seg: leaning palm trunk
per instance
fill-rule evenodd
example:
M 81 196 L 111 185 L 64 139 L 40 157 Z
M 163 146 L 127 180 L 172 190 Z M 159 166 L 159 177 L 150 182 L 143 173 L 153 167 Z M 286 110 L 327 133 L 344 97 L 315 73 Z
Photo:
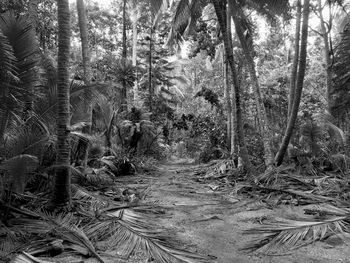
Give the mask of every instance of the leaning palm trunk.
M 70 201 L 70 168 L 69 170 L 70 158 L 69 131 L 69 118 L 70 114 L 69 93 L 69 63 L 70 41 L 70 17 L 69 4 L 68 0 L 58 0 L 58 75 L 57 84 L 58 104 L 57 131 L 57 161 L 56 159 L 57 166 L 53 193 L 52 204 L 55 206 L 62 206 L 67 205 Z
M 291 114 L 291 111 L 294 100 L 295 94 L 296 82 L 298 67 L 299 52 L 300 46 L 300 36 L 301 16 L 301 1 L 299 0 L 297 2 L 297 7 L 296 26 L 295 33 L 294 54 L 294 58 L 293 58 L 291 74 L 290 79 L 290 89 L 289 93 L 288 110 L 288 118 Z
M 269 127 L 266 111 L 264 104 L 256 71 L 254 62 L 251 51 L 251 48 L 248 44 L 242 28 L 240 22 L 240 18 L 245 20 L 245 16 L 243 12 L 240 12 L 240 10 L 235 2 L 236 1 L 229 1 L 230 11 L 235 12 L 232 16 L 234 21 L 236 32 L 241 44 L 249 72 L 254 89 L 255 101 L 257 109 L 257 112 L 260 124 L 265 154 L 265 158 L 264 158 L 266 166 L 269 167 L 273 165 L 274 155 L 271 146 L 271 141 L 272 136 Z
M 224 4 L 219 0 L 212 0 L 219 23 L 223 35 L 226 57 L 227 61 L 230 65 L 234 89 L 236 112 L 235 110 L 236 120 L 236 125 L 235 130 L 237 139 L 238 147 L 238 152 L 239 162 L 243 169 L 249 172 L 251 168 L 251 164 L 249 159 L 248 152 L 245 143 L 243 129 L 241 103 L 239 84 L 237 77 L 237 74 L 235 66 L 232 45 L 230 41 L 230 36 L 227 28 L 225 8 Z
M 297 77 L 294 99 L 290 116 L 288 122 L 284 137 L 283 138 L 282 143 L 277 154 L 275 158 L 275 163 L 279 166 L 282 162 L 288 146 L 294 127 L 296 121 L 300 103 L 304 79 L 306 67 L 307 45 L 308 31 L 309 9 L 309 4 L 310 0 L 305 0 L 303 10 L 303 19 L 301 36 L 301 40 L 299 62 L 299 66 Z

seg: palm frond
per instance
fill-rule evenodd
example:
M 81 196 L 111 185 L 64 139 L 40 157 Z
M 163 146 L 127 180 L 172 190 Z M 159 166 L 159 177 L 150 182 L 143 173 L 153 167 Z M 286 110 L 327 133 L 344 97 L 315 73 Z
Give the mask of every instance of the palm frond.
M 72 193 L 72 198 L 77 201 L 77 202 L 87 204 L 83 206 L 85 207 L 89 206 L 88 207 L 91 211 L 91 208 L 100 210 L 107 207 L 108 206 L 108 202 L 104 200 L 99 196 L 93 193 L 78 185 L 74 184 L 71 185 Z
M 81 246 L 86 247 L 100 262 L 105 263 L 102 259 L 97 253 L 92 243 L 81 228 L 79 226 L 79 221 L 74 217 L 72 213 L 65 214 L 51 215 L 47 213 L 41 212 L 36 212 L 40 219 L 30 219 L 22 218 L 14 219 L 11 223 L 16 226 L 24 228 L 26 232 L 46 235 L 50 233 L 55 235 L 68 242 Z
M 207 1 L 203 0 L 195 0 L 191 1 L 187 0 L 180 0 L 177 6 L 172 22 L 172 27 L 168 39 L 167 44 L 172 45 L 178 42 L 181 42 L 181 35 L 182 37 L 186 31 L 186 34 L 190 34 L 194 28 L 196 24 L 197 20 L 201 15 L 202 10 L 207 3 Z
M 16 62 L 16 58 L 14 55 L 12 46 L 11 46 L 9 41 L 5 35 L 3 33 L 1 29 L 0 30 L 0 71 L 1 81 L 5 80 L 7 75 L 7 79 L 12 79 L 9 77 L 17 75 L 16 74 L 15 64 Z
M 12 263 L 52 263 L 51 261 L 41 260 L 31 255 L 30 254 L 23 251 L 24 252 L 20 252 L 22 253 L 18 255 L 9 262 Z
M 161 231 L 155 230 L 154 225 L 150 222 L 154 222 L 154 218 L 147 218 L 145 214 L 140 215 L 136 211 L 129 209 L 119 209 L 114 212 L 108 212 L 102 215 L 106 219 L 100 222 L 95 222 L 87 226 L 85 230 L 88 236 L 93 240 L 97 241 L 102 240 L 106 240 L 109 247 L 118 247 L 122 256 L 129 257 L 134 251 L 142 250 L 152 257 L 156 262 L 163 263 L 186 262 L 210 262 L 209 258 L 178 249 L 173 249 L 174 243 L 169 244 L 169 236 L 164 235 Z
M 344 233 L 349 231 L 349 223 L 350 213 L 348 209 L 342 209 L 329 206 L 325 208 L 320 208 L 312 210 L 315 213 L 321 214 L 322 218 L 313 220 L 309 219 L 302 219 L 298 220 L 288 219 L 279 219 L 273 222 L 268 223 L 260 227 L 247 230 L 244 234 L 265 235 L 262 239 L 255 240 L 253 244 L 248 245 L 243 249 L 248 251 L 266 254 L 273 254 L 283 252 L 313 243 L 317 241 L 322 240 L 332 235 Z M 325 215 L 329 215 L 326 218 Z
M 241 7 L 247 7 L 254 10 L 259 14 L 265 17 L 271 22 L 275 22 L 276 20 L 276 16 L 281 16 L 286 19 L 290 19 L 290 15 L 289 13 L 291 9 L 290 5 L 288 0 L 239 0 L 238 2 L 240 3 Z

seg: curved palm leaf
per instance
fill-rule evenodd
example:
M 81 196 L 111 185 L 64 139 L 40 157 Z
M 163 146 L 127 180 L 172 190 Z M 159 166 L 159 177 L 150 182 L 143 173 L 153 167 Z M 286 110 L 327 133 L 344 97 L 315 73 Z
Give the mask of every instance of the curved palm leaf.
M 12 259 L 10 263 L 52 263 L 51 261 L 47 261 L 41 260 L 31 255 L 30 254 L 23 251 L 24 252 L 20 252 L 22 253 L 16 256 L 16 257 Z
M 142 250 L 152 257 L 157 262 L 162 263 L 189 262 L 208 262 L 212 261 L 208 257 L 202 256 L 179 249 L 174 249 L 174 243 L 170 242 L 169 243 L 170 237 L 156 229 L 152 223 L 155 220 L 150 215 L 140 214 L 134 210 L 128 209 L 122 209 L 115 211 L 108 211 L 100 216 L 105 220 L 99 222 L 95 222 L 87 226 L 85 230 L 88 236 L 93 240 L 97 241 L 102 240 L 106 240 L 109 247 L 119 247 L 121 255 L 128 257 L 135 251 Z
M 245 247 L 244 250 L 258 252 L 256 253 L 273 254 L 286 251 L 310 244 L 316 241 L 325 239 L 331 235 L 338 233 L 349 232 L 350 209 L 343 209 L 331 206 L 323 208 L 317 208 L 311 211 L 312 213 L 321 215 L 321 218 L 316 218 L 315 220 L 305 219 L 298 220 L 286 219 L 279 219 L 274 222 L 268 223 L 258 228 L 253 228 L 246 231 L 245 234 L 264 234 L 265 237 L 256 241 L 252 244 Z

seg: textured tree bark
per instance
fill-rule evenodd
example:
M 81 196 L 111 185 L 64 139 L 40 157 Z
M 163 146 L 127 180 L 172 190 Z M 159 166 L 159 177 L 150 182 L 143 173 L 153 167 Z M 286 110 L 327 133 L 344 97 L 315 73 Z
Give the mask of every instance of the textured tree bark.
M 332 95 L 331 97 L 333 85 L 332 84 L 332 72 L 331 67 L 332 63 L 330 55 L 329 35 L 329 31 L 327 30 L 322 11 L 323 11 L 322 2 L 321 0 L 318 0 L 318 10 L 319 14 L 321 31 L 321 35 L 323 39 L 324 45 L 324 56 L 326 73 L 327 93 L 327 107 L 329 112 L 331 113 Z
M 223 35 L 226 57 L 226 58 L 230 66 L 232 79 L 234 88 L 235 102 L 236 109 L 235 113 L 236 117 L 236 125 L 235 129 L 238 147 L 238 152 L 239 162 L 243 169 L 249 173 L 251 169 L 251 164 L 249 158 L 248 153 L 245 142 L 243 131 L 242 113 L 241 106 L 241 100 L 239 87 L 239 83 L 237 78 L 237 74 L 235 66 L 232 45 L 229 39 L 229 35 L 227 30 L 225 6 L 226 3 L 223 3 L 223 1 L 217 0 L 212 0 L 219 23 Z
M 138 17 L 138 13 L 136 9 L 137 8 L 135 5 L 133 12 L 135 12 L 132 16 L 132 29 L 133 33 L 132 46 L 132 64 L 135 68 L 137 65 L 137 42 L 138 36 L 137 27 Z M 137 78 L 135 78 L 133 91 L 133 95 L 134 103 L 138 106 L 139 97 L 138 94 L 138 83 Z
M 257 113 L 260 125 L 260 128 L 263 141 L 265 156 L 264 160 L 267 167 L 272 166 L 274 161 L 274 156 L 271 145 L 271 141 L 272 135 L 270 129 L 265 107 L 263 101 L 263 95 L 261 94 L 260 85 L 258 79 L 252 54 L 252 49 L 247 42 L 243 29 L 242 30 L 240 19 L 245 17 L 245 15 L 237 5 L 235 1 L 229 1 L 230 10 L 234 13 L 232 15 L 235 26 L 236 32 L 241 44 L 248 69 L 254 90 L 255 101 L 257 109 Z
M 287 127 L 281 145 L 277 154 L 275 160 L 276 165 L 280 165 L 282 162 L 288 146 L 296 121 L 300 103 L 302 92 L 306 66 L 307 48 L 308 30 L 309 10 L 309 6 L 310 0 L 304 0 L 303 11 L 303 19 L 302 26 L 300 52 L 297 78 L 296 83 L 295 94 L 291 111 L 288 121 Z
M 70 44 L 70 13 L 68 0 L 57 0 L 58 8 L 58 74 L 57 85 L 58 105 L 57 128 L 57 158 L 56 163 L 57 165 L 52 200 L 52 204 L 56 206 L 64 206 L 70 203 L 71 194 L 70 193 L 70 155 L 69 132 L 69 119 L 70 115 L 69 92 L 69 66 Z
M 84 0 L 77 0 L 76 3 L 77 4 L 78 22 L 80 31 L 80 35 L 82 48 L 82 55 L 84 75 L 83 78 L 85 85 L 90 85 L 92 75 L 90 62 L 91 60 L 89 44 L 88 32 L 87 21 L 87 15 Z M 89 105 L 84 106 L 87 107 L 86 111 L 88 123 L 83 131 L 86 133 L 91 134 L 91 129 L 93 120 L 92 119 L 93 113 L 92 115 L 93 105 L 88 101 Z M 88 147 L 86 147 L 83 158 L 83 164 L 85 168 L 87 164 L 88 154 Z
M 225 52 L 222 52 L 222 60 L 223 70 L 224 82 L 225 94 L 227 110 L 227 141 L 228 149 L 231 153 L 231 147 L 232 147 L 231 143 L 232 133 L 232 113 L 231 96 L 230 87 L 231 87 L 230 83 L 229 66 L 225 58 Z M 231 35 L 231 17 L 230 12 L 227 12 L 227 18 L 226 16 L 227 22 L 226 21 L 227 26 L 227 30 L 229 35 Z
M 149 109 L 151 113 L 153 110 L 153 96 L 154 94 L 152 82 L 152 59 L 153 41 L 153 28 L 152 24 L 150 29 L 149 46 L 149 70 L 148 75 L 149 87 Z
M 292 107 L 294 100 L 296 85 L 296 81 L 298 69 L 298 64 L 300 45 L 300 37 L 301 17 L 301 0 L 297 1 L 296 25 L 295 34 L 294 51 L 294 55 L 292 64 L 292 68 L 290 78 L 290 87 L 288 105 L 288 117 L 290 116 Z
M 122 54 L 122 64 L 124 69 L 126 68 L 127 56 L 127 45 L 126 40 L 127 42 L 126 31 L 126 0 L 123 0 L 123 35 Z M 124 81 L 122 84 L 122 90 L 121 107 L 121 111 L 127 111 L 127 89 L 126 84 Z

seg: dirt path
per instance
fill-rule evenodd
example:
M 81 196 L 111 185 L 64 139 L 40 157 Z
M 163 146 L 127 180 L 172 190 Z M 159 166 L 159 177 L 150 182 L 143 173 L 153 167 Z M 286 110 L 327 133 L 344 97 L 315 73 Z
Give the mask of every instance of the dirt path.
M 250 236 L 242 235 L 242 231 L 258 224 L 259 220 L 275 216 L 282 216 L 286 213 L 293 213 L 293 209 L 289 207 L 283 207 L 273 210 L 257 205 L 241 196 L 232 195 L 229 188 L 214 191 L 209 187 L 209 183 L 203 183 L 196 181 L 196 175 L 191 171 L 197 167 L 193 165 L 184 165 L 172 163 L 161 165 L 159 174 L 147 178 L 143 181 L 151 186 L 145 201 L 156 202 L 165 207 L 167 217 L 161 220 L 165 226 L 175 229 L 186 244 L 192 244 L 188 249 L 204 254 L 216 256 L 219 263 L 246 262 L 274 262 L 278 263 L 291 262 L 318 262 L 322 263 L 331 262 L 350 262 L 350 250 L 348 246 L 350 242 L 343 241 L 337 237 L 325 242 L 319 242 L 292 252 L 290 255 L 276 256 L 257 256 L 246 254 L 239 249 L 254 238 Z

